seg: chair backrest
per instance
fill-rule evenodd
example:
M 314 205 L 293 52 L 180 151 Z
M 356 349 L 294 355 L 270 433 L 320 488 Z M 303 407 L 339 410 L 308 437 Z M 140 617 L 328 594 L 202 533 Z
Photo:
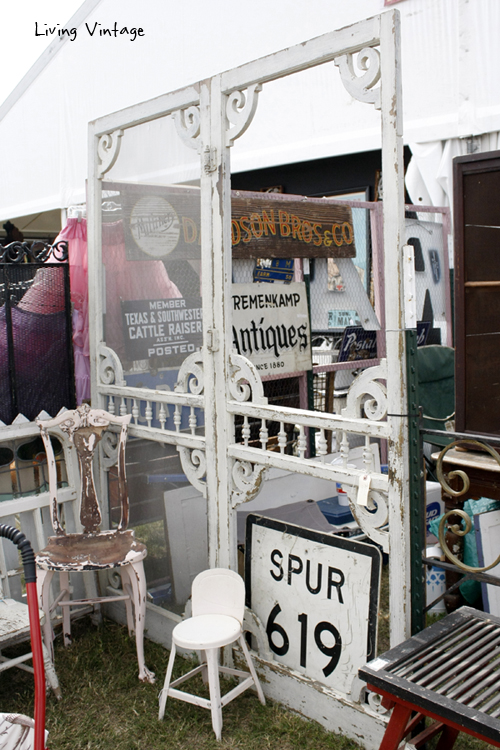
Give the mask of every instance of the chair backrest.
M 56 434 L 59 438 L 73 446 L 77 453 L 80 470 L 80 520 L 85 533 L 93 533 L 99 529 L 102 518 L 93 475 L 93 461 L 96 449 L 106 429 L 114 425 L 120 428 L 117 449 L 118 481 L 118 493 L 121 509 L 121 517 L 118 530 L 127 528 L 129 510 L 125 471 L 125 446 L 131 415 L 116 416 L 99 409 L 91 409 L 88 404 L 83 404 L 74 410 L 68 410 L 49 420 L 37 420 L 46 451 L 49 477 L 49 488 L 51 499 L 51 520 L 54 531 L 58 534 L 65 533 L 58 516 L 56 463 L 50 434 Z
M 206 570 L 197 575 L 192 584 L 192 613 L 194 617 L 205 614 L 221 614 L 231 616 L 243 623 L 245 600 L 245 587 L 244 582 L 240 575 L 229 569 L 217 569 Z

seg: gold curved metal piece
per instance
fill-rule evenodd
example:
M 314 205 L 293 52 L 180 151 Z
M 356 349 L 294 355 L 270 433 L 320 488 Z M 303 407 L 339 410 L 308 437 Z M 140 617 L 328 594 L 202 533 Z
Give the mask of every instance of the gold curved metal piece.
M 445 540 L 446 530 L 445 526 L 448 518 L 452 515 L 458 515 L 465 520 L 465 531 L 457 523 L 450 527 L 451 531 L 459 536 L 464 536 L 472 529 L 472 522 L 469 516 L 465 511 L 458 509 L 454 509 L 446 513 L 441 519 L 439 525 L 438 534 L 440 545 L 446 557 L 454 564 L 461 569 L 467 572 L 484 572 L 494 567 L 500 563 L 500 554 L 494 562 L 489 565 L 482 567 L 476 567 L 467 565 L 457 558 L 448 547 Z
M 452 479 L 459 476 L 462 480 L 463 486 L 461 490 L 454 490 L 450 487 L 445 478 L 442 467 L 443 459 L 447 452 L 453 448 L 462 444 L 469 445 L 475 445 L 482 451 L 486 450 L 497 462 L 500 466 L 500 456 L 495 450 L 485 443 L 472 439 L 463 439 L 449 443 L 441 452 L 438 457 L 436 468 L 436 474 L 439 482 L 445 491 L 450 495 L 457 498 L 467 492 L 470 486 L 470 482 L 469 478 L 465 472 L 461 470 L 450 471 L 447 477 Z

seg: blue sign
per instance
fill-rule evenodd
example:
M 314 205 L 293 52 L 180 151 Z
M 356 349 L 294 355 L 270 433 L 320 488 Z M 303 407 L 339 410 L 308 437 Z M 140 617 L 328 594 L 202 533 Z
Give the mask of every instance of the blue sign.
M 350 326 L 345 329 L 341 344 L 337 362 L 343 362 L 376 358 L 377 356 L 377 350 L 376 331 L 365 331 L 362 327 Z
M 294 280 L 294 259 L 259 259 L 254 270 L 254 282 L 273 282 L 277 280 L 283 281 L 288 284 Z
M 427 340 L 431 325 L 431 321 L 417 321 L 417 346 L 424 346 Z

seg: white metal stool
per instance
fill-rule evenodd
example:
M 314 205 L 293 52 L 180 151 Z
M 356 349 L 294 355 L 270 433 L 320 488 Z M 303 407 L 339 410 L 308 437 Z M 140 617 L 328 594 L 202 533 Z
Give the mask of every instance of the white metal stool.
M 213 729 L 219 741 L 221 737 L 222 723 L 222 708 L 254 683 L 260 701 L 264 706 L 265 700 L 243 633 L 242 626 L 244 611 L 245 592 L 243 579 L 235 572 L 225 569 L 213 569 L 204 571 L 195 578 L 192 585 L 192 617 L 181 622 L 174 629 L 172 635 L 172 646 L 164 686 L 160 694 L 159 720 L 163 719 L 167 698 L 170 696 L 211 710 Z M 201 664 L 170 684 L 177 647 L 202 652 Z M 239 642 L 251 673 L 219 665 L 219 648 Z M 178 685 L 200 672 L 208 680 L 210 699 L 204 698 L 176 689 Z M 220 693 L 219 671 L 233 676 L 245 678 L 223 697 Z

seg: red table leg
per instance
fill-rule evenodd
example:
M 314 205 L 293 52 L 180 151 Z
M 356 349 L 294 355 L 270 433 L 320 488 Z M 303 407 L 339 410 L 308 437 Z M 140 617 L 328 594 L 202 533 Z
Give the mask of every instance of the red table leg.
M 379 750 L 396 750 L 407 733 L 407 724 L 413 710 L 398 703 L 395 705 L 381 744 Z

